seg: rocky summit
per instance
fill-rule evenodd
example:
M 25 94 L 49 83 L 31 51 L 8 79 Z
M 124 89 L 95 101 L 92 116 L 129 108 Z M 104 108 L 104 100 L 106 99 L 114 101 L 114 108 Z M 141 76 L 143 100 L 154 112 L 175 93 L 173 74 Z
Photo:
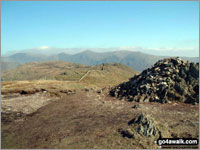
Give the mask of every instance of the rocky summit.
M 170 101 L 177 101 L 194 104 L 199 103 L 199 63 L 195 63 L 181 60 L 180 58 L 177 57 L 173 58 L 169 58 L 161 60 L 155 63 L 152 67 L 145 70 L 141 73 L 133 77 L 127 82 L 121 84 L 115 87 L 110 90 L 110 95 L 113 96 L 130 101 L 143 102 L 155 102 L 166 103 Z

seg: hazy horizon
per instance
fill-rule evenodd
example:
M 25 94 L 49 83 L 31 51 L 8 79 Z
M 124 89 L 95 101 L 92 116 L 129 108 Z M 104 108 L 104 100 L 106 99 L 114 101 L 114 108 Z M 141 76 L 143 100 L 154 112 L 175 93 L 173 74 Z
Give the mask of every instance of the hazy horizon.
M 83 2 L 73 1 L 75 2 L 67 1 L 50 2 L 46 1 L 31 1 L 27 2 L 23 1 L 16 2 L 8 1 L 1 1 L 1 15 L 2 21 L 1 26 L 2 32 L 1 39 L 1 54 L 4 55 L 10 53 L 33 49 L 46 50 L 54 48 L 54 51 L 68 49 L 67 53 L 75 54 L 88 49 L 97 52 L 109 52 L 117 50 L 121 50 L 138 51 L 154 55 L 199 57 L 199 1 L 149 1 L 151 2 L 143 1 L 90 1 L 92 2 L 84 1 Z
M 71 55 L 83 52 L 88 50 L 93 52 L 102 53 L 112 52 L 119 51 L 126 51 L 135 52 L 139 52 L 152 55 L 159 56 L 168 56 L 191 57 L 199 57 L 198 51 L 196 51 L 193 49 L 161 49 L 151 48 L 133 47 L 119 47 L 101 48 L 65 48 L 47 47 L 37 47 L 39 48 L 34 48 L 21 50 L 17 50 L 9 51 L 6 53 L 2 53 L 2 56 L 9 56 L 18 53 L 24 53 L 41 54 L 52 55 L 62 53 L 70 54 Z

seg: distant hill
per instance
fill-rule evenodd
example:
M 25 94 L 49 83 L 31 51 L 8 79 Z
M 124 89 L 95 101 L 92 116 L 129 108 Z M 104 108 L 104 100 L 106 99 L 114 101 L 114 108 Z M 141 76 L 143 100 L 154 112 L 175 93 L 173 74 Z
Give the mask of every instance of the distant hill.
M 7 61 L 2 61 L 1 59 L 1 71 L 7 71 L 11 69 L 15 68 L 21 64 L 19 62 Z
M 10 62 L 15 62 L 14 68 L 17 64 L 21 64 L 30 62 L 34 62 L 55 61 L 64 61 L 83 64 L 86 65 L 96 65 L 104 63 L 120 63 L 128 66 L 138 71 L 142 71 L 153 65 L 155 62 L 161 59 L 167 58 L 169 56 L 157 56 L 135 51 L 124 51 L 126 50 L 120 51 L 107 52 L 103 53 L 95 52 L 87 50 L 87 51 L 82 52 L 75 54 L 67 54 L 63 52 L 58 54 L 51 55 L 37 54 L 21 52 L 20 53 L 16 53 L 12 55 L 6 57 L 2 57 L 2 61 L 5 66 L 3 68 L 2 66 L 2 71 L 8 70 L 9 69 L 14 67 L 12 66 L 6 67 L 6 64 Z M 198 57 L 181 57 L 182 59 L 191 61 L 196 62 L 200 61 Z
M 6 81 L 27 80 L 51 80 L 72 81 L 80 81 L 84 83 L 95 84 L 98 82 L 106 85 L 107 83 L 117 84 L 123 81 L 126 81 L 131 77 L 138 72 L 127 66 L 117 63 L 108 63 L 95 66 L 88 66 L 75 63 L 70 63 L 62 61 L 53 61 L 49 62 L 39 62 L 29 63 L 21 65 L 14 69 L 12 69 L 6 72 L 2 73 L 2 81 Z

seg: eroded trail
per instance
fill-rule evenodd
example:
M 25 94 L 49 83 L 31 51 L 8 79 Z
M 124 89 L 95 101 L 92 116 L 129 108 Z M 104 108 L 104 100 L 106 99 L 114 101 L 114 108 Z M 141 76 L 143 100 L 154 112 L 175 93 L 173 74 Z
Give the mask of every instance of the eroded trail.
M 49 97 L 48 98 L 46 93 L 35 93 L 37 94 L 32 94 L 27 96 L 25 95 L 21 96 L 20 94 L 12 94 L 12 96 L 6 96 L 2 97 L 1 104 L 2 102 L 2 112 L 5 113 L 10 111 L 17 112 L 21 112 L 25 114 L 30 114 L 36 111 L 41 107 L 47 105 L 53 99 Z
M 127 122 L 142 112 L 151 113 L 156 118 L 162 118 L 156 121 L 168 123 L 167 125 L 176 130 L 178 125 L 183 128 L 189 124 L 195 131 L 190 133 L 194 135 L 198 128 L 198 106 L 188 105 L 182 105 L 178 106 L 170 104 L 148 104 L 150 103 L 139 104 L 139 109 L 134 109 L 131 107 L 135 104 L 124 101 L 121 101 L 109 96 L 104 93 L 99 93 L 90 89 L 89 91 L 80 91 L 75 94 L 64 97 L 60 99 L 52 99 L 50 103 L 40 108 L 35 112 L 24 117 L 24 120 L 16 120 L 9 123 L 2 123 L 2 147 L 9 148 L 60 148 L 64 149 L 71 148 L 86 148 L 84 149 L 93 148 L 136 148 L 157 148 L 157 145 L 135 139 L 124 138 L 119 134 L 118 129 L 127 126 Z M 184 131 L 191 131 L 190 126 Z M 173 114 L 177 115 L 172 118 Z

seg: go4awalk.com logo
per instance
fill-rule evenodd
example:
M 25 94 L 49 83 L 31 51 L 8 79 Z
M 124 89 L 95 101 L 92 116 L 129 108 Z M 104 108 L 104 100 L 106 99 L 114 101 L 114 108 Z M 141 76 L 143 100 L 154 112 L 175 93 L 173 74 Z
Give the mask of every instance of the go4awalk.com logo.
M 181 146 L 181 147 L 185 146 L 183 147 L 189 147 L 193 146 L 193 148 L 198 148 L 198 139 L 194 138 L 160 138 L 156 141 L 154 141 L 158 144 L 159 148 L 160 148 L 175 147 L 173 148 Z

